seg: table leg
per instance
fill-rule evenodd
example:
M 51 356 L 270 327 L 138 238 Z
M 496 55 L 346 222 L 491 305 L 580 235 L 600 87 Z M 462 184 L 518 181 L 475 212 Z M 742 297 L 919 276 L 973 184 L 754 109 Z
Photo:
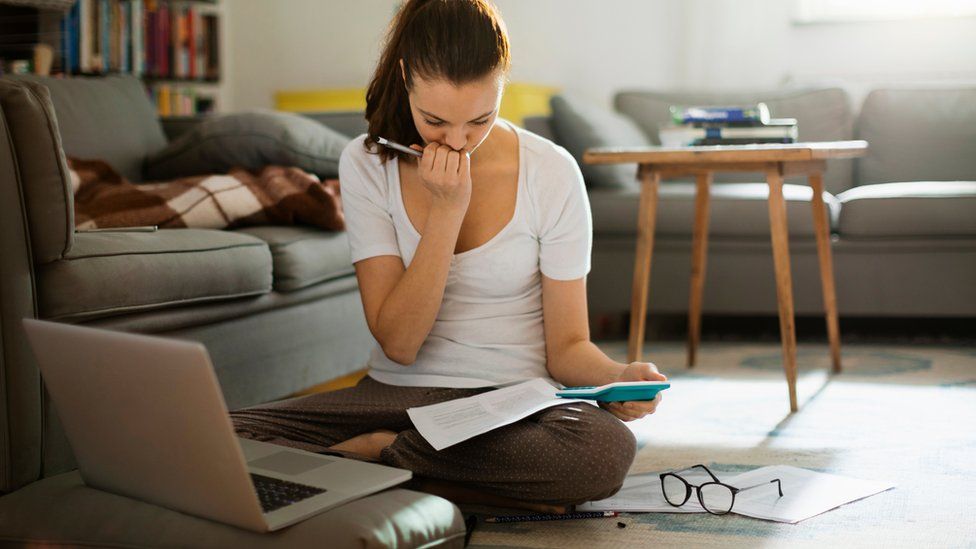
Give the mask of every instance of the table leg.
M 783 180 L 780 170 L 769 170 L 767 174 L 769 193 L 768 201 L 777 293 L 784 367 L 788 384 L 791 413 L 797 411 L 796 382 L 797 375 L 796 358 L 796 343 L 793 302 L 788 241 L 788 232 L 785 203 L 783 196 Z
M 628 353 L 628 362 L 641 361 L 645 326 L 653 244 L 656 219 L 656 207 L 660 175 L 650 167 L 642 165 L 639 171 L 641 183 L 641 191 L 638 216 L 638 229 L 632 290 L 631 314 Z
M 816 172 L 809 175 L 809 182 L 813 192 L 812 204 L 818 251 L 819 263 L 829 342 L 830 342 L 833 373 L 841 373 L 840 339 L 834 279 L 829 223 L 823 200 L 823 190 L 822 173 Z
M 690 369 L 696 363 L 696 352 L 700 337 L 700 324 L 703 289 L 706 269 L 707 243 L 709 219 L 710 189 L 713 174 L 709 172 L 697 175 L 696 186 L 695 215 L 693 235 L 691 284 L 689 303 L 687 365 Z

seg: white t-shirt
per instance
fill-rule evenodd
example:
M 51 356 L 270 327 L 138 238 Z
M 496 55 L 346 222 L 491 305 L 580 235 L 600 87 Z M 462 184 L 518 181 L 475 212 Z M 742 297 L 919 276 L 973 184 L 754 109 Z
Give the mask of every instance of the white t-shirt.
M 581 173 L 573 157 L 563 148 L 528 131 L 516 127 L 519 145 L 519 167 L 517 199 L 513 218 L 497 235 L 481 246 L 453 256 L 441 306 L 434 323 L 413 364 L 404 366 L 389 359 L 378 344 L 372 351 L 368 363 L 370 376 L 383 383 L 405 386 L 460 387 L 466 388 L 492 386 L 540 377 L 550 379 L 546 367 L 546 352 L 543 321 L 541 273 L 553 279 L 570 280 L 581 278 L 589 272 L 592 241 L 592 216 Z M 379 155 L 364 151 L 365 134 L 354 139 L 342 153 L 339 166 L 342 199 L 353 263 L 373 256 L 394 255 L 401 258 L 405 267 L 410 266 L 421 236 L 408 218 L 402 199 L 397 159 L 382 163 Z

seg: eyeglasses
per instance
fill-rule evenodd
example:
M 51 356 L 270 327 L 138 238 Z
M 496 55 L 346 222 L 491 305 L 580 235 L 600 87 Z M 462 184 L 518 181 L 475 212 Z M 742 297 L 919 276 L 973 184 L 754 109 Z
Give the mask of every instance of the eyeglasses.
M 780 479 L 776 479 L 747 487 L 739 488 L 722 483 L 708 468 L 700 464 L 685 469 L 660 474 L 662 490 L 666 500 L 672 506 L 679 507 L 685 504 L 689 499 L 693 488 L 697 490 L 698 500 L 702 507 L 711 514 L 722 515 L 729 513 L 734 505 L 736 495 L 741 492 L 773 483 L 776 483 L 779 493 L 779 498 L 783 496 Z M 714 481 L 698 485 L 691 484 L 678 474 L 697 468 L 703 468 Z

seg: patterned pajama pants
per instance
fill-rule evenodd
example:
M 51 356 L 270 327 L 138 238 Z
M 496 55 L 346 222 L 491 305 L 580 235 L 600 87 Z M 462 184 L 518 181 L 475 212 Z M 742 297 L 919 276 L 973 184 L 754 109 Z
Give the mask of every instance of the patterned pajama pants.
M 382 429 L 398 432 L 395 440 L 381 455 L 382 463 L 412 471 L 416 476 L 458 483 L 492 494 L 525 501 L 564 505 L 605 498 L 617 492 L 633 461 L 636 450 L 635 438 L 623 423 L 607 411 L 586 403 L 571 403 L 546 409 L 519 421 L 438 451 L 433 448 L 412 425 L 405 409 L 476 395 L 492 388 L 473 389 L 393 386 L 366 377 L 353 388 L 304 396 L 238 410 L 230 414 L 238 436 L 314 452 L 327 452 L 330 446 L 362 434 Z

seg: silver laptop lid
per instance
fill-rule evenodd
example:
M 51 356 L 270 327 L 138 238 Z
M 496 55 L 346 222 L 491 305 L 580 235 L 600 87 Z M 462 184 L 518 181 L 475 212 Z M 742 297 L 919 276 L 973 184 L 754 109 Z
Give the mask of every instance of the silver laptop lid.
M 206 349 L 202 344 L 25 319 L 24 325 L 44 379 L 70 441 L 83 479 L 91 486 L 250 529 L 263 531 L 266 525 Z

